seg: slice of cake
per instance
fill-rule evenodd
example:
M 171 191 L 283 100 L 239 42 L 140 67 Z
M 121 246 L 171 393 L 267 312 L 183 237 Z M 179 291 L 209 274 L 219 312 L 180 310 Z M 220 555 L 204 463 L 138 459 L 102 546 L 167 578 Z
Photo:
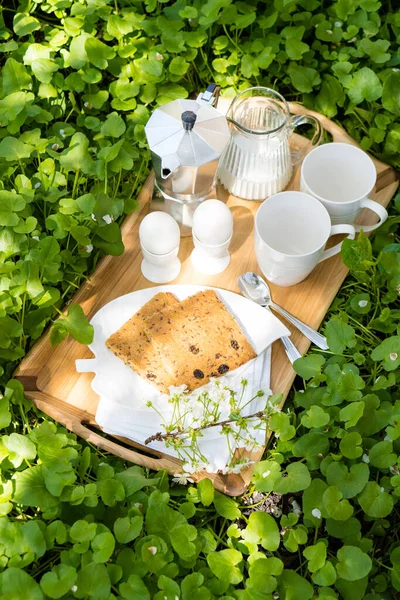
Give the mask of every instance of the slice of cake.
M 158 350 L 163 362 L 163 368 L 168 380 L 172 379 L 176 387 L 185 384 L 191 391 L 207 383 L 211 377 L 219 377 L 253 359 L 256 355 L 237 322 L 213 290 L 208 290 L 194 295 L 175 305 L 165 307 L 161 314 L 144 318 L 144 330 L 147 337 Z M 157 373 L 156 386 L 163 377 Z
M 163 311 L 174 306 L 179 305 L 179 301 L 170 293 L 158 293 L 116 332 L 110 336 L 106 342 L 108 348 L 139 375 L 155 386 L 164 393 L 168 393 L 168 387 L 175 382 L 165 370 L 162 358 L 157 348 L 146 332 L 144 326 L 145 320 L 156 319 L 161 315 Z

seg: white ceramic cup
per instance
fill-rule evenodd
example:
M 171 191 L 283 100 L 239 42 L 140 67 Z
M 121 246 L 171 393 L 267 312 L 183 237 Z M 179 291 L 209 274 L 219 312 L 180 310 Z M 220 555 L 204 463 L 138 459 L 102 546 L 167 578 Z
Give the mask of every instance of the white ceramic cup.
M 386 209 L 378 203 L 368 198 L 376 183 L 376 169 L 372 160 L 365 152 L 353 145 L 342 143 L 328 143 L 312 150 L 304 159 L 301 169 L 301 178 L 300 187 L 301 191 L 312 195 L 322 203 L 330 214 L 332 224 L 344 223 L 353 224 L 363 208 L 367 208 L 378 214 L 379 222 L 373 225 L 354 225 L 356 231 L 372 231 L 381 225 L 389 217 Z
M 255 250 L 258 263 L 265 277 L 271 282 L 279 286 L 289 286 L 294 285 L 305 279 L 318 263 L 331 257 L 340 252 L 342 241 L 326 251 L 325 246 L 329 238 L 334 234 L 346 233 L 351 240 L 355 238 L 355 228 L 349 224 L 342 224 L 332 225 L 329 214 L 322 204 L 315 198 L 305 193 L 293 191 L 288 191 L 273 195 L 262 203 L 255 216 Z

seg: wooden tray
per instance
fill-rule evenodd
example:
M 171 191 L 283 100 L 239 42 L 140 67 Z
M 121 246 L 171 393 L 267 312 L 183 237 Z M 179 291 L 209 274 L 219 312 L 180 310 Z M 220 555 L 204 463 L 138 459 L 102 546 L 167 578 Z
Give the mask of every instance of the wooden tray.
M 90 387 L 93 374 L 78 374 L 75 369 L 75 359 L 91 358 L 91 351 L 70 338 L 55 348 L 51 347 L 47 331 L 20 364 L 14 376 L 24 384 L 26 394 L 39 409 L 91 443 L 122 458 L 151 469 L 167 469 L 171 474 L 180 470 L 180 462 L 176 459 L 148 449 L 127 439 L 101 435 L 96 432 L 95 415 L 99 398 Z M 104 304 L 124 294 L 155 285 L 142 278 L 140 270 L 141 254 L 138 242 L 138 230 L 141 220 L 148 212 L 152 194 L 153 179 L 150 175 L 138 197 L 139 209 L 125 219 L 121 229 L 126 251 L 119 257 L 105 256 L 90 279 L 85 282 L 73 298 L 73 302 L 80 303 L 89 320 Z M 179 255 L 182 262 L 182 274 L 172 283 L 208 285 L 238 292 L 237 277 L 247 271 L 259 271 L 253 248 L 253 218 L 260 204 L 231 197 L 221 188 L 216 191 L 218 197 L 227 201 L 234 218 L 234 234 L 231 246 L 231 264 L 224 273 L 214 276 L 201 275 L 194 271 L 188 259 L 193 246 L 191 238 L 182 238 Z M 305 281 L 291 288 L 271 287 L 274 300 L 314 328 L 318 328 L 348 272 L 339 255 L 321 263 Z M 281 393 L 285 399 L 292 385 L 295 374 L 279 342 L 273 345 L 271 386 L 273 391 Z M 386 207 L 394 194 L 398 184 L 396 171 L 374 159 L 378 174 L 377 185 L 373 198 Z M 251 479 L 253 469 L 249 468 L 239 474 L 206 476 L 212 478 L 216 488 L 230 495 L 242 495 Z M 334 141 L 356 144 L 340 127 L 322 115 L 314 113 Z M 292 338 L 302 354 L 306 352 L 311 342 L 294 330 Z M 301 105 L 291 104 L 291 113 L 300 114 L 307 112 Z M 308 142 L 304 137 L 293 135 L 294 144 L 301 147 Z M 298 170 L 294 175 L 288 189 L 298 189 Z M 373 223 L 374 215 L 368 211 L 362 218 L 364 223 Z M 263 450 L 252 456 L 257 461 L 261 459 Z

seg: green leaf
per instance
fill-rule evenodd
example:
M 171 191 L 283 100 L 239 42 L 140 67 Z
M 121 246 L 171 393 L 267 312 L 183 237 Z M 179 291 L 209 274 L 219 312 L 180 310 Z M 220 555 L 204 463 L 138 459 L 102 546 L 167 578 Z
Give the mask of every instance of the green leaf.
M 325 332 L 330 350 L 336 354 L 342 354 L 346 347 L 351 348 L 355 346 L 356 341 L 354 328 L 340 320 L 338 317 L 332 317 L 326 325 Z
M 392 371 L 398 368 L 400 364 L 400 336 L 393 336 L 387 338 L 382 342 L 375 348 L 372 350 L 371 357 L 373 361 L 382 361 L 383 366 L 386 371 Z
M 342 500 L 343 496 L 339 489 L 335 486 L 331 486 L 326 489 L 323 495 L 322 499 L 324 507 L 328 514 L 330 518 L 337 520 L 344 521 L 350 518 L 353 513 L 353 508 L 346 498 Z
M 108 561 L 113 553 L 115 545 L 115 540 L 113 535 L 110 532 L 98 533 L 91 542 L 91 547 L 93 551 L 93 561 L 97 563 L 103 563 Z
M 321 373 L 322 366 L 324 365 L 325 361 L 324 357 L 322 355 L 313 354 L 300 358 L 294 361 L 293 365 L 294 371 L 304 379 L 309 379 Z
M 359 104 L 365 100 L 373 102 L 379 99 L 382 94 L 382 86 L 377 76 L 374 71 L 367 67 L 363 67 L 352 75 L 351 80 L 347 86 L 348 88 L 348 94 L 351 100 L 355 104 Z
M 121 517 L 116 520 L 114 524 L 114 530 L 115 536 L 118 542 L 123 544 L 128 543 L 132 541 L 138 537 L 142 530 L 143 524 L 143 517 L 140 515 L 136 515 L 132 517 Z
M 53 329 L 57 329 L 59 328 L 64 329 L 77 341 L 82 344 L 89 344 L 93 341 L 94 331 L 93 325 L 89 324 L 80 305 L 76 304 L 71 304 L 68 308 L 68 313 L 66 317 L 61 317 L 53 324 Z
M 150 595 L 148 590 L 145 584 L 141 578 L 137 574 L 133 574 L 129 576 L 128 581 L 120 584 L 119 589 L 122 598 L 126 600 L 150 600 Z
M 360 548 L 352 546 L 343 546 L 337 553 L 338 562 L 336 568 L 339 577 L 348 581 L 356 581 L 368 575 L 372 567 L 372 562 L 369 556 L 363 552 Z
M 101 130 L 102 135 L 117 138 L 124 134 L 126 127 L 124 122 L 122 118 L 115 112 L 108 114 L 106 120 L 104 124 L 102 125 Z
M 242 555 L 239 551 L 232 549 L 225 549 L 218 552 L 212 552 L 207 555 L 207 562 L 212 572 L 217 578 L 235 585 L 239 583 L 243 580 L 243 575 L 240 569 L 237 565 L 241 563 L 242 559 Z
M 13 499 L 15 502 L 27 506 L 40 507 L 43 509 L 49 508 L 58 504 L 58 500 L 51 494 L 47 490 L 43 476 L 42 470 L 42 466 L 38 465 L 26 470 L 20 472 L 16 472 L 13 476 L 13 480 L 15 481 L 15 491 Z
M 18 37 L 22 37 L 28 35 L 34 31 L 40 29 L 40 22 L 29 14 L 21 12 L 17 12 L 14 17 L 13 22 L 13 28 L 15 33 Z
M 329 560 L 319 570 L 315 571 L 312 575 L 312 580 L 316 585 L 323 586 L 330 586 L 334 584 L 337 578 L 336 571 L 333 565 Z M 322 596 L 323 599 L 327 599 L 330 597 L 337 598 L 336 594 L 331 596 L 325 595 Z M 329 590 L 333 595 L 333 590 Z M 317 598 L 321 598 L 320 594 Z
M 62 167 L 68 171 L 75 171 L 86 170 L 89 166 L 92 160 L 88 152 L 89 140 L 83 133 L 77 132 L 72 137 L 68 148 L 64 150 L 59 160 Z
M 321 80 L 318 72 L 316 69 L 299 65 L 292 62 L 287 69 L 289 75 L 292 83 L 295 88 L 299 91 L 304 93 L 308 93 L 312 92 L 313 88 L 320 84 Z
M 85 42 L 85 48 L 89 61 L 93 64 L 100 69 L 106 69 L 108 65 L 108 61 L 115 57 L 115 53 L 114 49 L 101 42 L 99 39 L 92 37 L 88 37 Z
M 300 462 L 290 463 L 286 468 L 286 476 L 281 478 L 277 483 L 274 490 L 275 492 L 280 494 L 293 493 L 306 489 L 309 485 L 311 481 L 309 470 L 306 465 Z
M 36 446 L 25 436 L 17 433 L 13 433 L 2 438 L 2 442 L 9 452 L 8 458 L 15 467 L 19 467 L 24 460 L 30 461 L 36 457 Z
M 362 509 L 368 516 L 376 518 L 383 518 L 390 514 L 393 508 L 394 503 L 393 499 L 377 482 L 369 481 L 366 485 L 361 493 L 358 497 L 358 501 Z
M 308 411 L 302 416 L 301 421 L 302 425 L 308 428 L 320 428 L 325 426 L 329 423 L 330 419 L 330 415 L 326 412 L 320 407 L 316 405 L 312 405 Z
M 388 441 L 377 442 L 369 451 L 369 459 L 372 466 L 383 469 L 387 469 L 391 466 L 395 464 L 397 460 L 397 455 L 393 451 L 393 446 L 392 442 Z
M 261 512 L 255 512 L 250 514 L 250 515 L 246 529 L 242 530 L 242 537 L 247 541 L 256 544 L 260 544 L 265 549 L 271 551 L 275 551 L 278 549 L 280 542 L 279 530 L 275 520 L 271 515 Z
M 33 148 L 32 146 L 23 142 L 16 138 L 7 136 L 1 140 L 0 145 L 0 158 L 4 158 L 7 162 L 18 161 L 25 158 L 29 158 L 32 152 Z
M 279 591 L 279 597 L 283 600 L 309 600 L 313 597 L 314 591 L 310 583 L 305 579 L 292 570 L 284 570 L 279 579 L 278 589 Z
M 64 564 L 59 564 L 50 571 L 45 573 L 40 580 L 40 585 L 43 591 L 49 598 L 58 599 L 69 592 L 77 580 L 77 575 L 76 570 L 74 567 Z
M 88 596 L 94 600 L 108 600 L 111 588 L 109 575 L 105 565 L 92 562 L 88 562 L 78 573 L 77 584 L 78 589 L 76 594 L 82 598 Z
M 326 546 L 322 541 L 312 545 L 308 546 L 303 552 L 303 554 L 308 561 L 308 570 L 312 573 L 320 569 L 324 566 L 326 560 L 327 552 Z
M 369 478 L 369 469 L 367 464 L 363 463 L 358 463 L 351 466 L 350 471 L 345 464 L 337 462 L 332 462 L 328 467 L 326 473 L 326 477 L 329 485 L 338 487 L 344 498 L 352 498 L 361 492 L 364 488 Z
M 241 514 L 238 508 L 238 504 L 231 498 L 215 490 L 214 501 L 214 506 L 217 513 L 221 516 L 229 520 L 235 520 L 240 518 Z
M 205 479 L 200 480 L 197 486 L 197 489 L 200 500 L 204 506 L 210 506 L 214 499 L 214 487 L 211 480 L 207 478 L 203 478 Z
M 345 429 L 355 426 L 362 416 L 364 412 L 365 404 L 362 400 L 358 402 L 353 402 L 341 409 L 339 413 L 339 419 L 345 422 Z
M 39 586 L 33 578 L 27 573 L 21 569 L 9 567 L 0 574 L 0 596 L 5 600 L 20 600 L 23 598 L 29 598 L 29 600 L 43 600 L 43 595 Z
M 169 65 L 169 70 L 171 73 L 180 77 L 183 77 L 187 71 L 189 67 L 189 63 L 186 61 L 181 57 L 174 57 L 171 61 Z
M 347 458 L 353 459 L 361 456 L 363 452 L 361 445 L 362 443 L 362 439 L 361 435 L 357 432 L 351 432 L 344 435 L 339 445 L 341 453 Z
M 400 116 L 400 73 L 396 72 L 392 72 L 385 80 L 383 87 L 382 94 L 382 103 L 384 108 L 391 113 L 397 116 Z
M 6 61 L 2 69 L 2 79 L 3 95 L 6 96 L 15 92 L 19 92 L 24 89 L 30 89 L 32 80 L 25 67 L 25 66 L 13 58 L 9 57 Z
M 84 542 L 93 540 L 96 534 L 96 530 L 97 526 L 95 523 L 90 523 L 85 520 L 77 520 L 72 526 L 69 532 L 70 537 L 72 541 L 77 542 Z

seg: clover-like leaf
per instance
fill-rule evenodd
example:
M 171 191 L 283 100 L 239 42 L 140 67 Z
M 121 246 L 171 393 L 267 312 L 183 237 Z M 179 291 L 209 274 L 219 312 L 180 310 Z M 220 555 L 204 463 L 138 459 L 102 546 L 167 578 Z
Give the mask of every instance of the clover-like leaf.
M 354 401 L 349 404 L 339 411 L 339 419 L 345 422 L 345 429 L 355 426 L 362 416 L 364 412 L 365 404 L 363 401 Z
M 325 358 L 321 355 L 316 354 L 312 354 L 307 356 L 301 357 L 294 361 L 293 365 L 294 371 L 304 379 L 309 379 L 319 374 L 325 362 Z
M 346 465 L 340 462 L 332 462 L 328 467 L 326 473 L 326 477 L 329 485 L 337 487 L 346 499 L 354 497 L 363 490 L 369 478 L 369 469 L 367 464 L 363 463 L 359 463 L 352 465 L 349 470 Z
M 211 480 L 207 478 L 203 478 L 205 479 L 200 480 L 197 487 L 199 497 L 203 505 L 207 506 L 211 505 L 214 499 L 214 487 Z
M 49 598 L 56 599 L 60 598 L 69 592 L 76 582 L 77 578 L 77 573 L 75 568 L 66 564 L 58 564 L 50 571 L 45 573 L 40 580 L 40 585 L 43 591 Z
M 279 530 L 275 520 L 271 515 L 261 512 L 252 512 L 249 518 L 247 526 L 242 532 L 242 537 L 247 541 L 260 545 L 267 550 L 271 551 L 275 551 L 278 549 L 280 542 Z
M 347 499 L 343 499 L 343 495 L 340 491 L 336 486 L 330 486 L 325 491 L 322 498 L 323 504 L 330 518 L 337 520 L 344 521 L 350 518 L 353 513 L 353 508 Z
M 383 368 L 387 371 L 392 371 L 398 368 L 400 364 L 400 336 L 393 336 L 387 338 L 380 343 L 376 348 L 374 348 L 371 354 L 372 361 L 382 361 Z
M 212 572 L 217 578 L 228 582 L 235 585 L 239 583 L 243 580 L 243 575 L 241 570 L 238 566 L 242 561 L 242 554 L 238 550 L 232 549 L 225 549 L 218 552 L 212 552 L 207 555 L 207 562 Z
M 61 317 L 53 324 L 53 331 L 63 330 L 70 334 L 77 342 L 84 344 L 90 344 L 93 340 L 94 331 L 93 326 L 89 324 L 80 305 L 76 304 L 71 304 L 68 308 L 68 313 L 66 317 Z M 55 339 L 52 335 L 50 339 L 54 346 Z
M 372 562 L 370 557 L 359 548 L 354 546 L 343 546 L 337 553 L 338 562 L 336 568 L 339 577 L 348 581 L 356 581 L 368 575 L 372 567 Z
M 303 552 L 303 554 L 308 561 L 308 570 L 312 573 L 320 569 L 324 566 L 326 559 L 327 554 L 326 545 L 324 542 L 320 541 L 313 545 L 308 546 Z
M 344 435 L 339 445 L 341 453 L 347 458 L 353 459 L 361 456 L 363 452 L 361 445 L 362 443 L 362 439 L 361 435 L 357 432 L 351 432 Z
M 392 497 L 377 483 L 373 481 L 369 481 L 365 486 L 363 490 L 358 497 L 358 501 L 362 509 L 368 516 L 376 518 L 383 518 L 390 514 L 393 508 L 394 502 Z
M 302 425 L 308 428 L 321 428 L 325 426 L 329 423 L 330 419 L 330 415 L 322 408 L 317 405 L 312 405 L 308 411 L 302 416 L 301 421 Z
M 143 524 L 143 516 L 139 515 L 136 515 L 132 517 L 121 517 L 116 520 L 114 524 L 114 530 L 115 536 L 118 542 L 123 544 L 128 543 L 132 541 L 138 537 L 142 530 Z
M 289 600 L 310 600 L 313 596 L 314 592 L 313 587 L 308 581 L 293 570 L 285 569 L 279 578 L 278 589 L 281 598 Z

